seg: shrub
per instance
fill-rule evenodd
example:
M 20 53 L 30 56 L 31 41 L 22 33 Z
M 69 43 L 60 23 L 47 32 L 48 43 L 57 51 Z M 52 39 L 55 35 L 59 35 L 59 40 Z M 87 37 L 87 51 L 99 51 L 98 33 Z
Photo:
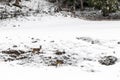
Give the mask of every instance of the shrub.
M 103 17 L 104 16 L 108 16 L 109 14 L 110 13 L 115 12 L 119 9 L 118 6 L 118 0 L 89 0 L 88 3 L 89 1 L 89 5 L 101 10 L 102 10 Z

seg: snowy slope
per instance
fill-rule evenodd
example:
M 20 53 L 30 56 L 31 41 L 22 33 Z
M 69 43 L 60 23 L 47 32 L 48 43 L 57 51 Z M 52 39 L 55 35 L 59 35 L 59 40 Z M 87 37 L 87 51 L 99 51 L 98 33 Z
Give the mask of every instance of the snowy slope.
M 70 67 L 54 68 L 44 68 L 46 67 L 37 68 L 31 67 L 33 68 L 27 67 L 19 67 L 21 66 L 15 67 L 10 67 L 8 64 L 7 67 L 5 63 L 5 66 L 3 63 L 1 66 L 2 69 L 0 70 L 1 72 L 1 79 L 8 80 L 12 79 L 13 80 L 24 80 L 22 79 L 35 80 L 33 79 L 37 80 L 42 79 L 46 80 L 50 80 L 50 79 L 54 80 L 58 79 L 59 80 L 64 79 L 75 80 L 73 79 L 77 80 L 81 80 L 79 79 L 86 80 L 107 80 L 105 79 L 114 80 L 119 80 L 119 75 L 115 75 L 120 73 L 114 72 L 109 72 L 111 71 L 105 72 L 106 71 L 102 72 L 91 73 L 83 71 L 82 71 L 78 68 L 74 67 Z
M 45 14 L 40 14 L 36 16 L 25 17 L 21 18 L 16 18 L 4 20 L 0 22 L 0 62 L 1 60 L 0 66 L 1 76 L 0 78 L 6 80 L 11 80 L 9 79 L 16 80 L 22 80 L 26 79 L 33 80 L 38 80 L 42 79 L 47 80 L 51 79 L 54 80 L 59 79 L 59 80 L 63 79 L 74 80 L 81 80 L 79 79 L 88 80 L 119 80 L 120 78 L 120 68 L 119 70 L 120 64 L 119 60 L 120 58 L 120 44 L 118 44 L 120 41 L 119 33 L 120 29 L 119 24 L 120 26 L 120 21 L 88 21 L 80 19 L 68 17 L 64 17 L 60 15 L 52 16 Z M 19 57 L 24 56 L 28 58 L 18 60 L 14 59 L 14 60 L 9 62 L 9 61 L 5 62 L 10 56 L 6 54 L 1 53 L 6 50 L 19 50 L 26 51 L 25 54 L 19 55 L 21 56 Z M 108 66 L 102 65 L 97 61 L 103 56 L 107 56 L 111 55 L 117 57 L 118 61 L 114 65 Z M 64 60 L 65 64 L 60 65 L 57 67 L 53 66 L 49 66 L 51 61 L 55 62 L 56 58 L 62 60 L 60 59 Z M 31 48 L 39 48 L 40 45 L 42 45 L 42 50 L 43 54 L 34 54 L 30 52 Z M 55 55 L 55 50 L 65 51 L 66 53 L 62 55 Z M 30 5 L 34 3 L 38 4 L 39 0 L 34 0 L 30 3 L 23 3 Z M 47 2 L 40 0 L 41 2 L 46 4 Z M 68 60 L 64 59 L 64 57 L 70 58 Z M 35 9 L 38 6 L 34 6 Z M 51 59 L 47 58 L 51 57 Z
M 119 36 L 119 21 L 113 21 L 115 22 L 109 21 L 100 21 L 102 22 L 96 21 L 87 21 L 78 19 L 74 19 L 69 17 L 65 17 L 59 16 L 58 17 L 45 15 L 46 16 L 44 16 L 40 18 L 35 17 L 27 18 L 31 21 L 23 20 L 25 21 L 17 20 L 19 21 L 14 20 L 10 20 L 9 24 L 5 24 L 3 20 L 4 25 L 0 27 L 0 51 L 9 49 L 7 48 L 22 50 L 29 50 L 30 48 L 39 47 L 39 45 L 42 45 L 43 47 L 42 51 L 45 53 L 44 56 L 50 56 L 55 57 L 54 52 L 56 49 L 61 50 L 65 50 L 67 54 L 71 55 L 74 53 L 79 55 L 74 57 L 75 59 L 76 57 L 75 62 L 72 59 L 71 63 L 75 63 L 73 66 L 69 66 L 65 65 L 62 66 L 57 68 L 53 67 L 45 67 L 45 63 L 40 64 L 42 58 L 38 55 L 33 56 L 30 60 L 21 60 L 9 62 L 1 64 L 1 70 L 11 78 L 12 78 L 10 74 L 14 74 L 16 77 L 12 79 L 19 77 L 18 74 L 22 76 L 17 80 L 22 79 L 27 79 L 27 78 L 31 80 L 35 78 L 36 80 L 41 79 L 41 78 L 46 80 L 51 79 L 55 80 L 56 78 L 63 79 L 67 79 L 74 80 L 72 79 L 95 80 L 107 79 L 111 80 L 116 79 L 114 80 L 119 80 L 120 76 L 119 75 L 119 68 L 120 64 L 119 61 L 114 65 L 110 66 L 106 66 L 99 64 L 97 60 L 102 56 L 109 55 L 113 55 L 119 58 L 120 57 L 119 52 L 119 44 L 116 43 L 120 41 Z M 88 58 L 93 60 L 91 61 L 83 60 L 83 58 Z M 96 41 L 96 43 L 91 45 L 91 41 Z M 38 39 L 37 43 L 33 43 L 31 42 Z M 13 44 L 18 46 L 17 48 L 13 48 Z M 15 64 L 21 65 L 21 64 L 25 67 L 19 66 Z M 80 37 L 83 38 L 83 39 L 76 39 Z M 83 40 L 84 38 L 88 40 L 85 41 Z M 8 77 L 4 79 L 8 80 Z M 54 42 L 52 44 L 52 41 L 56 41 Z M 12 65 L 16 67 L 9 66 Z M 8 66 L 9 68 L 6 67 Z M 80 67 L 83 66 L 85 67 Z M 88 77 L 85 76 L 87 75 Z M 49 77 L 44 77 L 47 76 Z

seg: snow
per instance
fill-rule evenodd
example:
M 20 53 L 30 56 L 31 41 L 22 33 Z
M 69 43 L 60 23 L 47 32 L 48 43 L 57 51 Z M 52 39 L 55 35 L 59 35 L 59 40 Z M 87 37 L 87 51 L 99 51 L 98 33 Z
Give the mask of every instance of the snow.
M 19 61 L 8 62 L 4 63 L 3 60 L 0 65 L 0 69 L 1 73 L 0 74 L 2 79 L 6 80 L 11 79 L 16 80 L 14 79 L 20 80 L 27 79 L 31 80 L 36 79 L 36 80 L 40 79 L 44 79 L 46 80 L 50 79 L 54 80 L 59 79 L 64 79 L 73 80 L 73 79 L 77 80 L 81 79 L 86 80 L 103 80 L 107 79 L 112 80 L 119 80 L 120 77 L 119 72 L 120 72 L 119 67 L 120 66 L 119 62 L 112 66 L 104 66 L 95 61 L 85 61 L 81 60 L 81 58 L 86 57 L 97 60 L 100 56 L 104 56 L 100 54 L 102 53 L 106 53 L 103 55 L 113 55 L 119 58 L 119 51 L 120 53 L 119 45 L 116 43 L 120 40 L 119 37 L 119 26 L 120 22 L 118 21 L 87 21 L 79 19 L 75 19 L 70 17 L 55 16 L 51 16 L 45 15 L 47 16 L 44 16 L 40 19 L 36 19 L 38 17 L 32 17 L 27 19 L 31 19 L 30 21 L 25 20 L 25 21 L 16 20 L 12 20 L 3 22 L 5 25 L 0 27 L 0 47 L 1 51 L 10 48 L 15 44 L 15 45 L 19 45 L 19 47 L 15 49 L 27 50 L 31 47 L 39 47 L 40 44 L 43 45 L 44 50 L 42 51 L 46 51 L 47 55 L 46 56 L 50 55 L 53 56 L 51 50 L 55 50 L 52 48 L 56 48 L 60 50 L 64 50 L 65 49 L 67 53 L 81 53 L 75 58 L 79 58 L 79 62 L 77 65 L 71 66 L 61 66 L 57 68 L 55 67 L 47 67 L 42 65 L 38 65 L 40 60 L 38 56 L 33 57 L 33 62 L 30 63 L 26 63 L 27 60 Z M 31 38 L 40 39 L 40 42 L 36 43 L 35 44 L 31 43 Z M 88 41 L 77 40 L 76 37 L 82 37 L 88 39 Z M 99 42 L 95 44 L 91 45 L 90 40 L 98 40 Z M 27 64 L 22 66 L 16 64 L 21 63 L 22 63 L 22 62 Z M 22 43 L 28 46 L 28 48 L 26 48 L 20 43 Z M 56 43 L 50 43 L 53 39 Z M 82 65 L 86 66 L 83 68 L 79 67 Z M 117 52 L 115 53 L 117 54 L 113 54 L 113 51 Z M 96 72 L 91 72 L 91 70 L 95 71 Z M 35 19 L 35 21 L 32 21 L 32 19 Z M 12 27 L 15 25 L 17 27 Z M 46 42 L 43 41 L 46 40 Z M 6 23 L 8 22 L 9 24 Z
M 120 65 L 119 60 L 120 54 L 120 44 L 117 43 L 120 42 L 120 36 L 119 38 L 120 30 L 120 21 L 89 21 L 76 18 L 68 17 L 70 16 L 66 17 L 59 15 L 53 16 L 45 14 L 38 14 L 40 15 L 20 18 L 21 17 L 10 19 L 4 20 L 0 22 L 0 73 L 1 77 L 0 78 L 6 80 L 12 79 L 13 80 L 22 80 L 26 79 L 31 80 L 38 80 L 42 79 L 47 80 L 54 80 L 59 79 L 59 80 L 63 79 L 70 80 L 81 80 L 79 79 L 86 80 L 119 80 L 120 78 L 120 68 L 119 70 Z M 31 55 L 31 53 L 27 53 L 24 55 L 26 55 L 31 59 L 27 59 L 4 62 L 4 59 L 7 59 L 9 56 L 5 54 L 2 54 L 2 51 L 10 49 L 20 50 L 27 51 L 31 50 L 31 48 L 38 48 L 41 44 L 42 46 L 42 52 L 45 54 L 35 55 Z M 51 56 L 55 61 L 54 57 L 56 57 L 59 59 L 63 59 L 63 56 L 67 56 L 70 55 L 70 60 L 72 61 L 66 61 L 66 65 L 59 65 L 58 67 L 52 66 L 48 66 L 47 61 L 43 62 L 43 57 L 46 61 L 47 59 L 44 57 L 48 57 Z M 115 56 L 119 59 L 118 60 L 115 65 L 108 66 L 102 65 L 97 61 L 103 56 L 108 56 L 110 55 Z M 53 53 L 57 50 L 64 51 L 65 49 L 66 53 L 62 56 L 58 56 Z M 24 3 L 30 5 L 34 3 L 39 3 L 34 1 L 39 1 L 37 0 L 33 0 L 33 2 L 29 3 Z M 89 59 L 87 60 L 83 60 L 83 58 Z M 17 45 L 17 48 L 12 46 Z M 48 64 L 50 62 L 48 59 Z M 68 65 L 70 63 L 73 65 Z M 49 4 L 47 3 L 45 2 L 45 4 Z M 36 6 L 33 7 L 36 8 Z M 91 43 L 94 42 L 94 44 Z M 88 60 L 90 59 L 91 61 Z
M 109 72 L 111 71 L 105 72 L 101 72 L 91 73 L 83 71 L 82 72 L 79 68 L 75 67 L 64 67 L 56 68 L 52 67 L 54 68 L 39 67 L 39 68 L 34 67 L 28 68 L 30 67 L 22 67 L 20 66 L 12 67 L 8 65 L 4 64 L 2 64 L 1 67 L 0 72 L 1 70 L 1 79 L 9 80 L 10 79 L 17 80 L 15 79 L 20 80 L 26 79 L 33 80 L 35 79 L 36 80 L 42 79 L 47 80 L 51 79 L 53 80 L 60 79 L 58 80 L 64 79 L 75 80 L 73 79 L 77 80 L 81 79 L 86 80 L 107 80 L 105 79 L 114 80 L 112 79 L 116 80 L 120 80 L 119 79 L 118 75 L 114 75 L 118 73 L 114 72 Z

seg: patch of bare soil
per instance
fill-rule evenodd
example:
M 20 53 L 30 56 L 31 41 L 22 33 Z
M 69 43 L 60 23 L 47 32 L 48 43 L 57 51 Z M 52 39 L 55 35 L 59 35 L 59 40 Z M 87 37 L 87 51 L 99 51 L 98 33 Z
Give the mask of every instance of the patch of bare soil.
M 31 44 L 36 44 L 40 45 L 36 47 L 34 46 L 35 47 L 30 47 L 27 45 L 22 44 L 18 45 L 15 45 L 15 44 L 11 47 L 14 49 L 9 48 L 6 50 L 1 50 L 0 59 L 1 60 L 5 61 L 6 62 L 17 61 L 21 62 L 17 64 L 23 65 L 29 63 L 27 64 L 32 63 L 41 64 L 47 66 L 53 66 L 57 67 L 62 66 L 76 66 L 79 61 L 82 60 L 80 61 L 93 62 L 98 62 L 99 64 L 108 66 L 113 65 L 118 61 L 118 58 L 114 56 L 108 56 L 100 57 L 100 59 L 99 60 L 95 58 L 95 59 L 91 57 L 83 56 L 78 55 L 81 53 L 77 53 L 73 51 L 72 53 L 72 51 L 70 52 L 65 49 L 62 48 L 62 49 L 56 47 L 56 45 L 54 46 L 52 45 L 56 44 L 54 40 L 48 42 L 52 43 L 50 46 L 52 46 L 51 48 L 49 47 L 47 48 L 42 45 L 39 44 L 40 40 L 41 39 L 37 39 L 31 38 L 32 40 Z M 75 39 L 79 40 L 89 43 L 93 45 L 96 44 L 101 44 L 101 41 L 87 37 L 78 37 Z M 19 47 L 21 45 L 23 45 L 26 50 L 20 50 Z M 44 40 L 42 41 L 47 42 L 49 41 Z M 48 44 L 50 43 L 46 43 Z M 117 42 L 116 43 L 117 45 Z
M 9 56 L 7 59 L 6 57 L 4 61 L 12 61 L 26 58 L 28 57 L 22 55 L 26 53 L 26 52 L 22 50 L 14 50 L 8 49 L 10 50 L 6 50 L 2 51 L 2 54 L 5 54 Z
M 24 60 L 23 63 L 19 63 L 21 64 L 32 63 L 33 61 L 33 63 L 37 61 L 38 61 L 38 65 L 40 63 L 45 65 L 48 66 L 54 66 L 56 67 L 66 65 L 75 65 L 77 63 L 77 59 L 71 55 L 76 55 L 74 54 L 69 55 L 65 53 L 67 52 L 59 50 L 53 51 L 53 55 L 56 55 L 54 56 L 48 56 L 46 55 L 47 53 L 42 52 L 42 46 L 39 47 L 41 48 L 30 48 L 30 49 L 29 51 L 17 50 L 10 49 L 6 50 L 3 50 L 2 53 L 3 54 L 7 55 L 7 57 L 3 55 L 5 57 L 4 60 L 6 62 L 8 62 L 18 60 L 22 60 L 20 61 Z M 40 59 L 35 59 L 38 58 Z

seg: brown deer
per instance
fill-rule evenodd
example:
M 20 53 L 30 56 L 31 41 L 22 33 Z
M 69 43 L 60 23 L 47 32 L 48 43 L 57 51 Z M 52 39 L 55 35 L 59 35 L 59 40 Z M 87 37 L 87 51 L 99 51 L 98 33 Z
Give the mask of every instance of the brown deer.
M 38 47 L 40 48 L 31 48 L 32 52 L 33 53 L 38 54 L 42 48 L 42 46 Z
M 66 63 L 62 60 L 57 59 L 56 61 L 50 64 L 50 66 L 53 66 L 58 67 L 63 65 L 64 64 Z

